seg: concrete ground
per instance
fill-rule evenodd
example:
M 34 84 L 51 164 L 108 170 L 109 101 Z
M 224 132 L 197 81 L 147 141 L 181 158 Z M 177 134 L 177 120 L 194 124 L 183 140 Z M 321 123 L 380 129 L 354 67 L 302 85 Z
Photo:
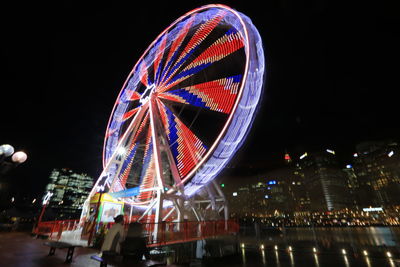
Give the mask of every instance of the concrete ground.
M 45 240 L 32 237 L 29 233 L 13 232 L 0 232 L 0 267 L 49 267 L 58 266 L 89 267 L 95 266 L 97 267 L 101 264 L 89 258 L 92 256 L 100 252 L 91 248 L 79 247 L 75 249 L 72 264 L 65 263 L 67 249 L 56 249 L 55 255 L 51 256 L 48 255 L 50 248 L 44 245 Z M 113 265 L 107 265 L 111 267 Z
M 245 267 L 272 266 L 283 267 L 288 266 L 293 267 L 297 266 L 318 267 L 338 267 L 340 266 L 353 267 L 363 266 L 368 267 L 391 267 L 400 266 L 398 260 L 394 258 L 362 256 L 355 257 L 348 255 L 333 254 L 325 253 L 318 254 L 298 252 L 289 253 L 283 250 L 276 251 L 270 250 L 266 250 L 261 253 L 259 249 L 242 249 L 240 255 L 232 256 L 221 258 L 204 260 L 203 263 L 196 261 L 191 263 L 190 266 L 206 267 L 210 266 L 223 267 Z M 47 240 L 37 239 L 30 236 L 29 233 L 11 232 L 0 232 L 0 267 L 32 267 L 73 266 L 87 267 L 96 266 L 100 264 L 90 259 L 90 256 L 98 253 L 97 250 L 89 248 L 76 248 L 72 263 L 68 264 L 64 263 L 67 251 L 66 249 L 60 250 L 57 249 L 55 255 L 48 257 L 49 247 L 42 244 Z M 174 266 L 179 267 L 176 265 L 167 265 L 170 267 Z

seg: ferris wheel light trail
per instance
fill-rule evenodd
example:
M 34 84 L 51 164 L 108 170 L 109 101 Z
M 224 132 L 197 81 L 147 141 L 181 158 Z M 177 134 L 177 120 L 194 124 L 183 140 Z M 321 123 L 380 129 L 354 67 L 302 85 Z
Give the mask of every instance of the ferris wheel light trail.
M 260 35 L 248 17 L 224 5 L 207 5 L 191 11 L 176 20 L 157 37 L 145 51 L 131 71 L 120 92 L 111 114 L 104 141 L 103 160 L 104 170 L 92 191 L 91 196 L 101 187 L 115 196 L 123 196 L 127 202 L 136 205 L 146 205 L 161 194 L 178 194 L 190 196 L 214 179 L 239 149 L 251 127 L 262 94 L 264 75 L 264 55 Z

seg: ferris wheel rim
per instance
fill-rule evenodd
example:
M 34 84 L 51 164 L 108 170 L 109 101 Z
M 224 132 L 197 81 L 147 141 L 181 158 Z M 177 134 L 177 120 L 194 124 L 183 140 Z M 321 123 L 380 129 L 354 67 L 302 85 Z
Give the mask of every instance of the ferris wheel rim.
M 226 5 L 220 4 L 210 4 L 208 5 L 202 6 L 187 12 L 174 21 L 166 28 L 150 43 L 137 61 L 125 80 L 119 92 L 107 124 L 106 133 L 103 144 L 102 158 L 103 168 L 107 165 L 105 153 L 107 144 L 107 135 L 109 131 L 109 127 L 113 119 L 114 114 L 120 98 L 125 89 L 127 84 L 139 65 L 152 47 L 153 47 L 162 36 L 181 21 L 187 17 L 197 12 L 212 8 L 220 8 L 225 9 L 234 14 L 239 21 L 243 28 L 244 34 L 245 46 L 244 44 L 246 58 L 245 69 L 243 72 L 243 77 L 239 91 L 239 94 L 235 101 L 235 103 L 223 128 L 217 138 L 213 143 L 211 147 L 207 152 L 204 158 L 199 162 L 198 166 L 195 167 L 195 171 L 191 171 L 189 177 L 184 179 L 183 183 L 189 179 L 194 175 L 196 170 L 206 161 L 206 158 L 209 158 L 216 147 L 225 133 L 233 117 L 242 96 L 243 88 L 244 88 L 247 77 L 249 65 L 250 52 L 249 45 L 249 38 L 246 24 L 244 22 L 241 16 L 237 11 L 230 7 Z M 112 156 L 108 160 L 109 161 L 111 160 Z M 116 153 L 116 149 L 113 153 Z M 123 135 L 127 134 L 125 132 Z

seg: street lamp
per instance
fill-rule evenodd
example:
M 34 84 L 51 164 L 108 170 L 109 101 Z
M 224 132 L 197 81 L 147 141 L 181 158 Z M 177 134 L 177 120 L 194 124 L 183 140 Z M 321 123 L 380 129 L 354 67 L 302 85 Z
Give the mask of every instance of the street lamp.
M 12 155 L 14 153 L 14 149 L 11 145 L 7 144 L 4 144 L 0 146 L 0 156 L 4 157 L 8 157 Z
M 19 151 L 15 153 L 12 156 L 12 161 L 15 163 L 20 164 L 26 161 L 27 157 L 27 154 L 26 153 L 22 151 Z
M 27 160 L 27 155 L 25 152 L 21 151 L 15 152 L 14 147 L 8 144 L 4 144 L 0 146 L 0 177 L 5 174 L 10 170 L 15 167 L 24 162 Z M 11 156 L 11 162 L 4 159 Z

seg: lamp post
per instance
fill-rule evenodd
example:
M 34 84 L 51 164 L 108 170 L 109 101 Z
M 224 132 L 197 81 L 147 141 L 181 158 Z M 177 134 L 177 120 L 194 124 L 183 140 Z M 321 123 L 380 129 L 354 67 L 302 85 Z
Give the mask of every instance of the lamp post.
M 11 145 L 7 144 L 4 144 L 0 146 L 0 165 L 4 160 L 5 158 L 10 156 L 14 153 L 14 149 Z
M 27 155 L 25 152 L 21 151 L 15 152 L 14 147 L 8 144 L 4 144 L 0 146 L 0 177 L 6 173 L 11 169 L 26 161 L 27 159 Z M 6 158 L 11 156 L 11 163 L 10 161 L 6 161 Z

